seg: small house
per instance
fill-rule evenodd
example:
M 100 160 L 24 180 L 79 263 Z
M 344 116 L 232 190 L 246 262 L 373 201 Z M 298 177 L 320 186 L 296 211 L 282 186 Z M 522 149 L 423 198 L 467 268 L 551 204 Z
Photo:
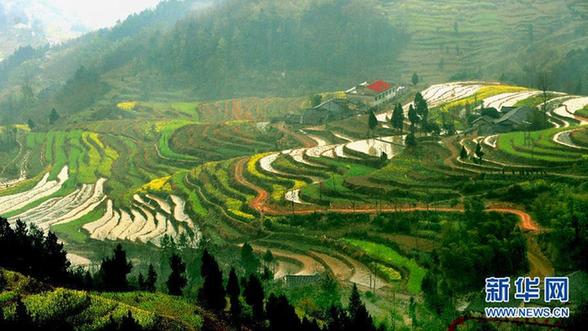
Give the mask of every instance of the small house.
M 535 114 L 536 110 L 527 106 L 523 106 L 510 111 L 509 111 L 494 122 L 498 133 L 503 132 L 508 132 L 516 130 L 520 130 L 528 127 L 529 123 L 532 119 Z
M 493 134 L 509 132 L 518 130 L 522 130 L 528 127 L 533 118 L 536 114 L 537 110 L 534 109 L 527 106 L 519 107 L 518 108 L 510 109 L 501 108 L 501 113 L 504 113 L 498 118 L 492 118 L 491 116 L 485 115 L 481 116 L 472 122 L 472 125 L 469 131 L 476 131 L 480 135 L 493 135 Z
M 387 82 L 381 80 L 377 80 L 371 83 L 365 82 L 345 91 L 346 96 L 352 103 L 364 105 L 370 108 L 375 107 L 395 97 L 404 87 L 400 86 L 395 86 Z
M 340 120 L 352 116 L 352 112 L 346 104 L 345 100 L 334 99 L 330 99 L 310 109 L 305 110 L 302 114 L 300 118 L 300 124 L 309 125 L 321 125 L 325 124 L 329 121 Z

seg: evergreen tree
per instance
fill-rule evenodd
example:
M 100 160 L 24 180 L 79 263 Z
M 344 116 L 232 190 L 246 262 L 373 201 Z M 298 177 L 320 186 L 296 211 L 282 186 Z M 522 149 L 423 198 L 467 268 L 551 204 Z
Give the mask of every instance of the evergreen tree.
M 27 124 L 30 130 L 34 130 L 36 127 L 36 126 L 35 122 L 31 119 L 29 118 L 27 122 Z
M 349 300 L 348 311 L 351 318 L 356 314 L 362 304 L 361 298 L 356 284 L 354 282 L 352 289 Z
M 415 71 L 412 76 L 412 83 L 415 87 L 418 84 L 420 79 L 417 73 Z
M 124 331 L 140 331 L 143 329 L 142 328 L 134 318 L 130 310 L 129 310 L 127 314 L 121 319 L 119 330 Z
M 475 154 L 477 158 L 479 163 L 482 163 L 483 159 L 483 157 L 485 154 L 485 152 L 483 152 L 480 142 L 479 141 L 476 147 Z
M 5 290 L 4 289 L 6 288 L 7 284 L 6 278 L 5 278 L 3 273 L 0 270 L 0 292 Z
M 60 119 L 60 115 L 58 113 L 55 108 L 53 108 L 50 113 L 49 116 L 49 124 L 53 124 L 59 120 Z
M 225 290 L 223 284 L 222 273 L 216 261 L 213 256 L 209 254 L 207 250 L 205 250 L 202 255 L 201 276 L 205 279 L 202 287 L 198 293 L 198 298 L 201 304 L 208 308 L 218 311 L 222 311 L 226 307 Z
M 346 312 L 342 308 L 335 306 L 330 306 L 328 313 L 328 324 L 327 331 L 344 331 L 349 330 L 350 321 L 348 316 Z
M 157 274 L 153 265 L 151 264 L 150 263 L 148 270 L 147 278 L 145 282 L 145 290 L 151 292 L 155 292 L 156 288 L 157 276 Z
M 267 249 L 264 255 L 263 254 L 263 259 L 267 266 L 274 262 L 274 258 L 273 254 L 270 249 Z
M 462 148 L 460 154 L 460 159 L 463 160 L 467 160 L 468 156 L 468 153 L 466 148 L 464 147 L 466 146 L 462 146 Z
M 428 104 L 420 92 L 418 92 L 415 96 L 414 102 L 416 113 L 420 116 L 420 120 L 422 121 L 424 125 L 428 123 L 428 115 L 429 113 Z
M 388 156 L 386 152 L 384 151 L 383 150 L 380 156 L 380 161 L 383 165 L 384 164 L 388 161 Z
M 405 145 L 410 148 L 412 148 L 416 147 L 417 143 L 415 135 L 413 133 L 409 133 L 406 137 L 405 141 Z
M 231 268 L 227 284 L 226 291 L 230 299 L 231 310 L 231 314 L 234 319 L 238 319 L 241 313 L 241 304 L 239 299 L 241 292 L 237 275 L 234 268 Z
M 57 237 L 53 232 L 49 231 L 44 241 L 42 250 L 44 253 L 43 255 L 44 265 L 48 267 L 43 271 L 48 275 L 49 278 L 62 283 L 67 280 L 68 270 L 71 264 L 67 258 L 67 254 L 62 243 L 60 243 Z
M 178 296 L 182 295 L 182 289 L 187 285 L 187 280 L 185 276 L 186 266 L 178 254 L 173 254 L 170 259 L 170 266 L 172 271 L 167 281 L 167 285 L 169 294 Z
M 137 278 L 138 289 L 142 291 L 144 291 L 146 290 L 146 286 L 144 277 L 142 273 L 139 273 L 138 277 Z
M 128 289 L 127 275 L 132 271 L 132 263 L 128 262 L 126 257 L 126 253 L 119 243 L 114 250 L 113 256 L 104 259 L 101 264 L 100 272 L 103 287 L 108 290 L 121 291 Z
M 308 331 L 322 331 L 322 329 L 321 329 L 316 321 L 317 320 L 310 320 L 306 317 L 304 317 L 301 323 L 301 330 Z
M 269 322 L 270 330 L 275 331 L 296 331 L 300 330 L 301 326 L 300 320 L 296 314 L 294 307 L 290 304 L 284 295 L 276 296 L 272 293 L 268 299 L 266 306 L 267 316 Z
M 254 273 L 257 273 L 260 266 L 259 258 L 254 254 L 253 249 L 251 245 L 245 242 L 241 249 L 241 261 L 247 275 Z
M 315 94 L 317 95 L 313 95 L 310 99 L 311 103 L 311 107 L 313 107 L 313 108 L 321 104 L 322 102 L 322 96 L 319 94 Z
M 252 307 L 254 318 L 260 321 L 263 317 L 264 311 L 263 312 L 264 291 L 261 283 L 258 278 L 254 275 L 250 275 L 245 288 L 244 293 L 245 301 Z
M 410 107 L 409 105 L 408 118 L 411 123 L 411 132 L 415 133 L 414 132 L 415 127 L 420 120 L 420 118 L 413 105 L 411 103 Z
M 373 133 L 376 128 L 377 128 L 378 122 L 377 118 L 372 108 L 369 112 L 368 125 L 369 131 Z
M 401 104 L 397 103 L 395 107 L 392 114 L 391 120 L 391 124 L 393 128 L 398 129 L 402 134 L 404 123 L 404 112 Z
M 359 292 L 356 285 L 354 283 L 350 297 L 349 301 L 348 312 L 350 318 L 350 322 L 351 330 L 363 330 L 367 331 L 376 330 L 373 324 L 373 320 L 369 314 L 365 306 L 361 300 Z

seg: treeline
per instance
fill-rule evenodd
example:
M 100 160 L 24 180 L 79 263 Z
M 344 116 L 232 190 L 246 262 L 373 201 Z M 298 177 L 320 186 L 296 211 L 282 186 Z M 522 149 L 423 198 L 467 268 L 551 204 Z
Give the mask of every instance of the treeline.
M 396 53 L 408 38 L 383 15 L 376 10 L 377 6 L 371 1 L 344 0 L 330 1 L 315 1 L 293 8 L 283 2 L 263 1 L 228 1 L 208 15 L 183 20 L 170 32 L 148 40 L 145 68 L 157 68 L 164 76 L 181 78 L 170 83 L 189 83 L 211 96 L 229 95 L 235 93 L 254 92 L 250 89 L 270 88 L 272 83 L 295 82 L 311 87 L 318 87 L 322 81 L 340 85 L 341 79 L 353 77 L 359 79 L 374 70 L 392 62 Z
M 268 267 L 273 261 L 273 255 L 269 250 L 260 258 L 254 254 L 251 245 L 245 244 L 241 249 L 242 274 L 241 278 L 233 266 L 226 278 L 215 257 L 205 249 L 200 256 L 200 275 L 203 281 L 197 292 L 197 300 L 200 306 L 234 329 L 243 329 L 276 331 L 329 330 L 337 331 L 366 330 L 376 330 L 374 323 L 360 297 L 358 289 L 353 287 L 347 308 L 336 304 L 319 314 L 320 320 L 299 317 L 294 307 L 283 294 L 269 293 L 264 289 L 264 282 L 274 278 Z M 51 231 L 46 235 L 33 225 L 26 226 L 23 222 L 17 221 L 13 229 L 5 218 L 0 218 L 0 251 L 4 252 L 0 257 L 0 268 L 16 271 L 50 284 L 85 290 L 110 291 L 144 291 L 153 292 L 157 291 L 158 275 L 153 265 L 149 265 L 146 276 L 139 272 L 135 282 L 129 279 L 134 267 L 120 244 L 115 247 L 111 255 L 103 259 L 97 273 L 71 268 L 63 246 Z M 47 321 L 34 320 L 19 296 L 13 300 L 16 310 L 10 319 L 4 318 L 4 309 L 0 305 L 0 330 L 23 328 L 28 330 L 49 329 L 69 330 L 74 328 L 66 318 Z M 185 261 L 176 253 L 172 253 L 168 261 L 171 272 L 164 282 L 168 295 L 183 296 L 189 280 Z M 110 321 L 103 330 L 142 330 L 130 313 L 122 319 Z M 218 329 L 213 319 L 205 319 L 204 329 Z M 0 292 L 5 289 L 7 283 L 0 271 Z

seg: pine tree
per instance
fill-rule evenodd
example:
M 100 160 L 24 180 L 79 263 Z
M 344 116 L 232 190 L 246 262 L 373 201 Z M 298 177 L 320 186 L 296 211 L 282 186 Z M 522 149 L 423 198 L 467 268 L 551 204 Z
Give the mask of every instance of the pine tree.
M 155 292 L 156 288 L 157 278 L 157 274 L 153 265 L 151 264 L 150 263 L 148 270 L 147 278 L 145 282 L 145 290 L 151 292 Z
M 420 120 L 420 118 L 413 105 L 411 103 L 410 107 L 409 105 L 408 118 L 411 123 L 411 132 L 415 133 L 414 132 L 414 129 L 417 124 Z
M 55 108 L 53 108 L 50 113 L 49 116 L 49 124 L 53 124 L 60 119 L 60 115 L 58 113 Z
M 405 141 L 405 145 L 410 148 L 412 148 L 416 147 L 417 143 L 415 135 L 412 133 L 410 133 L 406 136 Z
M 272 293 L 268 299 L 266 306 L 267 316 L 270 326 L 270 330 L 275 331 L 295 331 L 300 330 L 301 325 L 300 320 L 296 314 L 294 307 L 290 304 L 284 295 L 276 296 Z
M 464 147 L 466 146 L 462 146 L 462 148 L 460 154 L 460 159 L 463 160 L 467 160 L 468 156 L 468 153 L 466 148 Z
M 301 323 L 301 330 L 308 331 L 320 331 L 323 329 L 321 329 L 316 321 L 317 320 L 310 320 L 306 317 L 304 317 Z
M 178 254 L 173 254 L 170 259 L 170 266 L 172 271 L 167 281 L 167 285 L 169 294 L 178 296 L 182 295 L 182 289 L 187 285 L 187 280 L 184 274 L 186 270 L 186 266 Z
M 311 96 L 310 100 L 311 104 L 311 108 L 312 106 L 313 108 L 321 104 L 322 102 L 322 96 L 320 94 L 316 94 L 316 95 Z
M 102 285 L 109 290 L 120 291 L 128 289 L 127 275 L 132 271 L 132 264 L 127 260 L 125 251 L 119 243 L 114 250 L 112 258 L 111 256 L 103 260 L 101 264 L 100 273 L 102 280 Z
M 365 306 L 361 300 L 359 292 L 356 285 L 354 284 L 351 295 L 349 300 L 348 313 L 350 318 L 350 322 L 351 330 L 363 330 L 367 331 L 376 330 L 373 324 L 373 320 L 369 314 Z
M 27 122 L 27 124 L 30 130 L 34 130 L 36 127 L 36 126 L 35 122 L 31 119 L 29 118 Z
M 420 117 L 420 121 L 422 121 L 424 126 L 427 122 L 428 124 L 428 112 L 429 114 L 428 104 L 420 92 L 418 92 L 415 96 L 414 103 L 416 112 Z
M 67 253 L 64 248 L 64 246 L 53 232 L 49 231 L 43 243 L 43 250 L 44 254 L 43 259 L 44 259 L 43 264 L 47 266 L 45 273 L 47 273 L 50 279 L 62 283 L 67 282 L 68 270 L 71 264 L 67 258 Z
M 353 318 L 358 310 L 362 304 L 361 298 L 356 284 L 354 282 L 352 289 L 349 300 L 348 311 L 351 318 Z
M 7 284 L 6 278 L 5 278 L 3 273 L 0 270 L 0 292 L 5 290 L 4 289 L 6 288 Z
M 258 278 L 254 275 L 250 275 L 248 281 L 244 290 L 244 294 L 245 300 L 252 308 L 254 317 L 258 320 L 262 320 L 264 311 L 263 310 L 264 291 L 261 283 Z
M 139 273 L 138 277 L 137 278 L 138 289 L 142 291 L 146 290 L 146 286 L 144 277 L 142 273 Z
M 209 254 L 206 249 L 203 253 L 202 258 L 201 275 L 204 279 L 204 283 L 198 294 L 198 298 L 201 304 L 213 310 L 221 311 L 226 307 L 225 290 L 223 284 L 222 273 L 216 261 L 213 256 Z
M 350 330 L 349 328 L 350 322 L 349 317 L 345 311 L 341 308 L 337 306 L 330 306 L 328 313 L 328 324 L 327 331 L 341 331 Z
M 369 131 L 373 133 L 376 128 L 377 128 L 378 122 L 377 118 L 372 108 L 369 112 L 368 125 Z
M 404 111 L 401 104 L 398 103 L 395 107 L 392 114 L 391 123 L 393 128 L 398 129 L 402 134 L 404 123 Z
M 259 258 L 254 254 L 253 249 L 251 245 L 245 242 L 241 249 L 241 260 L 244 268 L 247 275 L 254 273 L 257 273 L 260 266 Z
M 226 291 L 230 299 L 231 310 L 231 314 L 233 318 L 238 319 L 241 313 L 241 304 L 239 299 L 241 292 L 237 275 L 234 268 L 231 268 L 227 284 Z
M 274 258 L 273 254 L 270 249 L 267 249 L 264 255 L 263 254 L 263 259 L 267 266 L 274 262 Z
M 480 164 L 483 160 L 483 156 L 485 155 L 485 152 L 483 152 L 480 142 L 479 141 L 476 147 L 475 154 L 478 159 L 478 161 Z
M 418 84 L 420 79 L 416 72 L 414 72 L 412 76 L 412 83 L 415 87 Z

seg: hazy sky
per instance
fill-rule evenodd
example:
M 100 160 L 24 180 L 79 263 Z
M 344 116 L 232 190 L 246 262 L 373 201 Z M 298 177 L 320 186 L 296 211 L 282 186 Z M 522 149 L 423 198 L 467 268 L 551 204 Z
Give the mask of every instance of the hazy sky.
M 49 0 L 47 1 L 60 9 L 67 14 L 77 18 L 85 25 L 91 28 L 97 28 L 106 27 L 114 25 L 117 20 L 122 20 L 132 13 L 139 12 L 147 8 L 155 6 L 161 0 Z

